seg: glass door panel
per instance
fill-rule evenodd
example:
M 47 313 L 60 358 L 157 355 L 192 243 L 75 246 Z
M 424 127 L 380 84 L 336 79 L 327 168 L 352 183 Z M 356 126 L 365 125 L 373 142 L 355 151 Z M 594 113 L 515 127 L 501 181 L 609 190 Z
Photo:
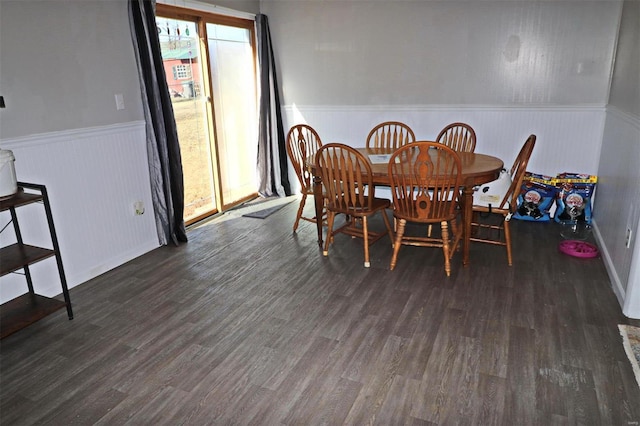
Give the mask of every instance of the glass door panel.
M 207 114 L 207 98 L 203 88 L 201 55 L 196 22 L 160 17 L 156 18 L 167 84 L 171 95 L 182 159 L 184 180 L 185 200 L 184 219 L 187 224 L 217 212 L 212 155 Z
M 252 42 L 252 34 L 249 29 L 211 23 L 207 23 L 206 28 L 214 112 L 219 173 L 223 208 L 252 197 L 256 194 L 257 184 L 256 166 L 257 158 L 257 111 L 254 56 Z

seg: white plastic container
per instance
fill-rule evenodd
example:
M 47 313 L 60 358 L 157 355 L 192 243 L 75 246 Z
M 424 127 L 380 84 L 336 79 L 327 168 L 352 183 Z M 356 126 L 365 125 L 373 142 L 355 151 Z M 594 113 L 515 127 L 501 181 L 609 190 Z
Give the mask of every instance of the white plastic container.
M 13 195 L 17 192 L 17 182 L 15 170 L 15 158 L 12 151 L 0 149 L 0 197 L 4 198 Z

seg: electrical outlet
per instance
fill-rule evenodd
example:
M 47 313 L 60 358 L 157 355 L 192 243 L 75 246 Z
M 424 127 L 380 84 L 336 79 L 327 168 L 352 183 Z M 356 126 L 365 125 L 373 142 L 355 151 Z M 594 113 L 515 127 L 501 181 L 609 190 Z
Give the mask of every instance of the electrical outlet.
M 626 231 L 625 244 L 626 248 L 630 248 L 631 244 L 632 235 L 632 231 L 631 228 L 627 228 Z
M 145 211 L 144 204 L 142 201 L 137 201 L 134 203 L 134 207 L 135 215 L 143 215 Z

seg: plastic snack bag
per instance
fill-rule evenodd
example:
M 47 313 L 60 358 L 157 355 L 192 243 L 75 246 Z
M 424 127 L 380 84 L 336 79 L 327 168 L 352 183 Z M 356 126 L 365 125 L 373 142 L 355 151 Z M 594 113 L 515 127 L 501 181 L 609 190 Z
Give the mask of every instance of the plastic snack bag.
M 537 174 L 527 173 L 524 178 L 518 198 L 518 206 L 513 218 L 528 221 L 547 222 L 551 220 L 550 210 L 555 200 L 557 191 L 553 178 Z
M 555 180 L 558 187 L 557 206 L 554 218 L 555 221 L 562 224 L 571 224 L 582 223 L 591 224 L 592 216 L 592 198 L 595 188 L 597 177 L 589 175 L 569 173 L 562 173 L 557 176 Z

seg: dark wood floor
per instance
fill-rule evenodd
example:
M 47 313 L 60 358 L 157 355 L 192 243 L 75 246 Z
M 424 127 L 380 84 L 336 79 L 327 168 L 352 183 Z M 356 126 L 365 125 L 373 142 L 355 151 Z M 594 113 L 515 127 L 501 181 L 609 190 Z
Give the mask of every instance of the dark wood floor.
M 189 232 L 189 244 L 160 248 L 71 290 L 75 319 L 71 321 L 60 311 L 1 341 L 0 424 L 5 425 L 244 424 L 261 425 L 467 424 L 472 425 L 637 425 L 640 420 L 640 392 L 623 349 L 617 324 L 640 324 L 622 315 L 601 259 L 580 260 L 557 253 L 560 231 L 555 225 L 514 222 L 515 266 L 507 267 L 504 248 L 473 244 L 470 267 L 461 268 L 459 253 L 454 256 L 451 278 L 444 274 L 441 251 L 429 248 L 402 248 L 396 270 L 389 272 L 390 244 L 384 239 L 371 246 L 371 269 L 363 269 L 361 241 L 338 235 L 326 259 L 318 249 L 313 225 L 305 222 L 294 235 L 290 229 L 297 206 L 295 201 L 266 219 L 240 218 L 202 226 Z

